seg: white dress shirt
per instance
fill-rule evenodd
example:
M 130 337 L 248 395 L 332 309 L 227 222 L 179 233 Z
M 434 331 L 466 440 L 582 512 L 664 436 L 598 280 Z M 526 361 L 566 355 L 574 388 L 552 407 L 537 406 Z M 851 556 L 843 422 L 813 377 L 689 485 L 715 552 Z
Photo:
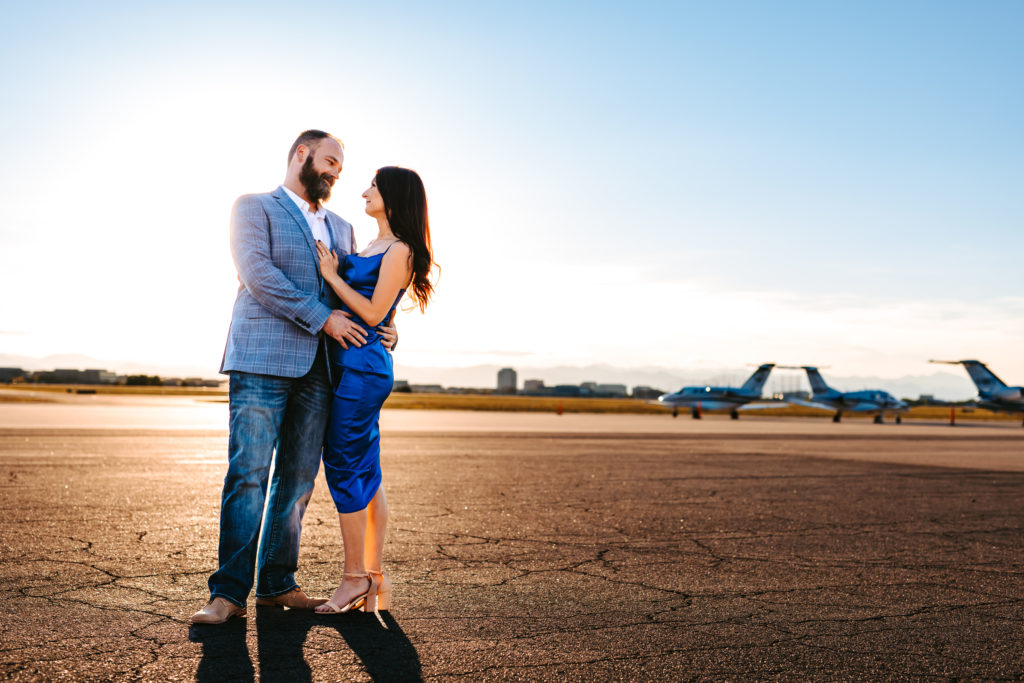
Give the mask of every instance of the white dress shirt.
M 314 213 L 309 210 L 309 203 L 304 200 L 285 186 L 282 186 L 284 190 L 297 206 L 305 218 L 315 240 L 318 240 L 324 243 L 328 249 L 332 249 L 333 247 L 326 221 L 326 211 L 322 206 Z

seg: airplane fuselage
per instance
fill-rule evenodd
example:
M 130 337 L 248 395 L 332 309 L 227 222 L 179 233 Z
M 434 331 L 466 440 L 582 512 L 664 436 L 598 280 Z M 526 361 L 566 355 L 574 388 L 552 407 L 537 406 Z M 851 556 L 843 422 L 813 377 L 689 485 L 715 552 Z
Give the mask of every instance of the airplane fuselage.
M 761 398 L 760 392 L 748 391 L 731 387 L 693 386 L 684 388 L 677 392 L 660 396 L 658 402 L 668 407 L 698 407 L 706 411 L 725 410 L 731 410 Z
M 997 391 L 989 392 L 979 392 L 978 401 L 978 406 L 990 410 L 998 412 L 1015 413 L 1024 413 L 1024 388 L 1020 387 L 1006 387 Z
M 978 391 L 977 406 L 993 411 L 1019 414 L 1024 414 L 1024 387 L 1018 386 L 1008 386 L 983 363 L 974 359 L 966 359 L 957 361 L 951 361 L 933 360 L 928 362 L 944 364 L 963 365 Z
M 759 366 L 751 376 L 739 387 L 707 386 L 689 386 L 673 393 L 664 394 L 657 399 L 659 404 L 672 410 L 673 417 L 677 416 L 681 407 L 690 409 L 693 417 L 699 419 L 702 411 L 729 411 L 733 419 L 738 419 L 740 408 L 747 404 L 760 399 L 763 386 L 775 364 L 767 363 Z
M 908 404 L 894 397 L 887 392 L 876 390 L 866 390 L 850 392 L 833 391 L 827 392 L 814 393 L 811 398 L 814 403 L 823 404 L 843 413 L 852 413 L 869 415 L 882 414 L 899 414 L 907 412 L 909 408 Z

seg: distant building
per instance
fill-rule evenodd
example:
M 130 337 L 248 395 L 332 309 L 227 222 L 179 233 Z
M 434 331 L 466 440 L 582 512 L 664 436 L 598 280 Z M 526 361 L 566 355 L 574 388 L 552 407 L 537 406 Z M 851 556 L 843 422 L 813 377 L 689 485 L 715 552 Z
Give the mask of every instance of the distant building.
M 628 388 L 622 384 L 601 384 L 591 381 L 587 381 L 577 385 L 560 385 L 553 387 L 545 387 L 542 392 L 543 394 L 559 396 L 574 396 L 611 398 L 628 396 Z
M 503 368 L 497 372 L 497 393 L 512 394 L 516 393 L 518 384 L 516 371 L 512 368 Z
M 103 369 L 85 369 L 80 375 L 79 383 L 90 384 L 114 384 L 117 380 L 117 374 Z
M 20 368 L 5 367 L 0 369 L 0 382 L 5 383 L 9 383 L 16 379 L 24 378 L 26 374 L 24 370 Z
M 80 381 L 80 371 L 76 369 L 63 369 L 57 368 L 51 374 L 53 383 L 76 383 Z
M 224 383 L 223 380 L 213 379 L 207 379 L 196 377 L 187 378 L 167 377 L 161 377 L 159 382 L 162 386 L 185 387 L 207 387 L 212 388 L 219 387 Z
M 784 400 L 788 400 L 792 399 L 799 400 L 811 400 L 811 393 L 807 391 L 791 391 L 783 392 L 778 397 Z
M 539 379 L 530 379 L 524 380 L 523 387 L 523 393 L 532 394 L 543 393 L 545 389 L 544 381 Z
M 935 398 L 934 394 L 920 394 L 917 399 L 904 399 L 908 404 L 912 405 L 935 406 L 942 406 L 951 405 L 951 402 L 944 400 Z
M 659 389 L 646 386 L 634 386 L 631 393 L 633 398 L 642 399 L 656 399 L 666 392 Z
M 596 395 L 608 397 L 626 397 L 628 392 L 626 385 L 620 384 L 599 384 L 595 386 L 594 392 Z
M 443 393 L 444 391 L 443 387 L 438 384 L 410 384 L 409 386 L 411 393 Z
M 218 387 L 222 384 L 222 380 L 216 379 L 207 379 L 195 377 L 183 379 L 182 382 L 182 386 L 191 387 L 206 387 L 213 388 Z
M 392 391 L 400 393 L 410 393 L 411 389 L 408 380 L 400 380 L 396 379 L 393 383 L 393 387 Z
M 60 384 L 65 383 L 69 384 L 78 383 L 79 373 L 78 369 L 58 369 L 49 371 L 38 371 L 33 374 L 32 378 L 36 383 L 53 384 Z
M 119 376 L 115 373 L 100 369 L 92 369 L 82 370 L 65 368 L 51 371 L 40 371 L 32 374 L 32 380 L 38 383 L 55 384 L 84 384 L 88 385 L 115 384 L 119 382 Z

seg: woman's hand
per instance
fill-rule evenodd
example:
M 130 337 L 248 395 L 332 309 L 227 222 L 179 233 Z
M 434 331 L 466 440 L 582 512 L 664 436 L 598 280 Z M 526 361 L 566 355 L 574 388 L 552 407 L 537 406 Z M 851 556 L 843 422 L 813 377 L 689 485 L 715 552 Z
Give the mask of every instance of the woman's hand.
M 333 250 L 328 250 L 326 246 L 321 241 L 317 240 L 316 245 L 317 252 L 319 257 L 321 273 L 325 280 L 332 280 L 338 276 L 339 259 Z

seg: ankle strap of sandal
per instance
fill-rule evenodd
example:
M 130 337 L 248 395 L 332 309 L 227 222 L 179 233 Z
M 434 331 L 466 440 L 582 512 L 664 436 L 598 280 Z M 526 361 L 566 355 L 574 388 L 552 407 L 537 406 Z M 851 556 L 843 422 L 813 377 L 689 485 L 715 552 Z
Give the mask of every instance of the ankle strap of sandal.
M 384 572 L 381 568 L 381 570 L 368 569 L 367 572 L 370 574 L 374 575 L 383 576 Z
M 356 578 L 369 578 L 370 574 L 367 572 L 358 573 L 348 572 L 343 572 L 343 578 L 347 577 Z

